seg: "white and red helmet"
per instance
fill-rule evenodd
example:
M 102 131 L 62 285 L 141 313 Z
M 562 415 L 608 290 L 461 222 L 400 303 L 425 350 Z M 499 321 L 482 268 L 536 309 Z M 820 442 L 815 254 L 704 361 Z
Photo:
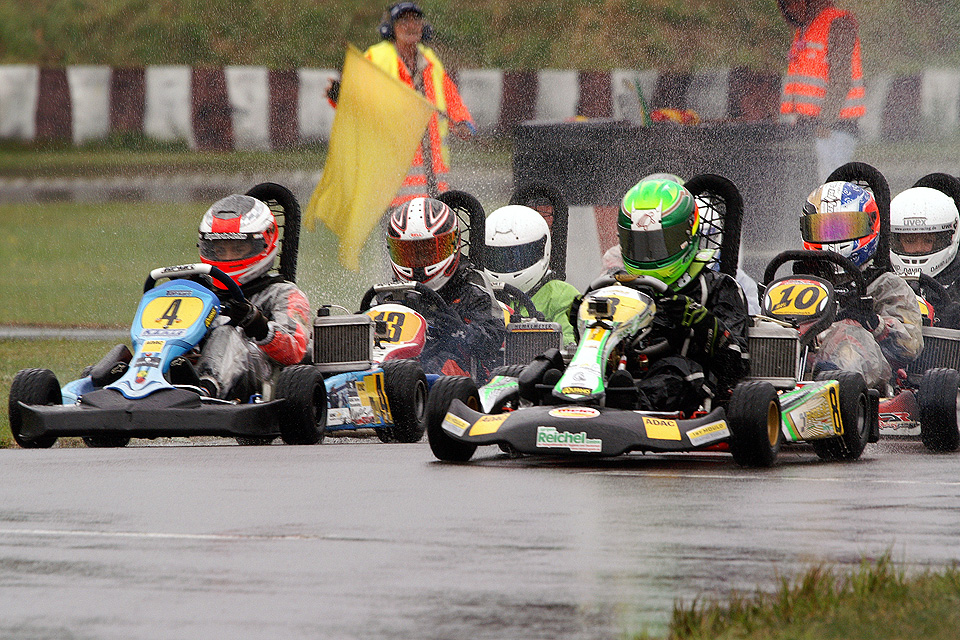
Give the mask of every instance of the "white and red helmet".
M 821 185 L 808 196 L 801 214 L 801 233 L 805 249 L 833 251 L 849 259 L 862 269 L 872 260 L 879 242 L 880 219 L 878 206 L 872 194 L 858 185 L 842 181 L 834 181 Z
M 249 196 L 234 194 L 226 197 L 214 203 L 203 216 L 199 229 L 199 254 L 202 262 L 220 268 L 240 286 L 265 273 L 273 266 L 279 243 L 279 230 L 274 214 L 264 202 Z M 217 286 L 222 288 L 220 284 L 214 281 Z
M 460 233 L 456 214 L 444 203 L 433 198 L 417 197 L 391 210 L 387 232 L 387 238 L 394 275 L 400 280 L 410 282 L 421 282 L 435 291 L 447 283 L 459 264 L 460 254 Z

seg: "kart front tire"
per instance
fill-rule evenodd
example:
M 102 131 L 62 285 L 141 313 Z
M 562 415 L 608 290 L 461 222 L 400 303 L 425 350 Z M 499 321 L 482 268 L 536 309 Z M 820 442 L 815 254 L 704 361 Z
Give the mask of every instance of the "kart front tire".
M 958 398 L 960 394 L 960 374 L 956 369 L 942 368 L 935 368 L 925 372 L 920 384 L 918 396 L 920 412 L 921 440 L 929 450 L 939 452 L 954 451 L 960 448 L 960 428 L 958 428 L 960 405 Z
M 428 393 L 426 377 L 418 361 L 406 360 L 390 360 L 383 363 L 384 385 L 394 427 L 378 430 L 378 437 L 383 432 L 389 436 L 389 440 L 404 443 L 415 443 L 422 439 L 425 429 L 424 417 Z
M 816 381 L 837 380 L 839 384 L 838 396 L 840 418 L 843 426 L 843 435 L 834 438 L 811 440 L 810 443 L 819 457 L 825 460 L 842 460 L 847 461 L 859 459 L 869 439 L 871 422 L 869 415 L 870 403 L 866 386 L 862 375 L 856 372 L 836 370 L 819 372 L 815 377 Z
M 453 438 L 444 431 L 442 424 L 449 407 L 454 399 L 458 399 L 475 411 L 480 411 L 480 400 L 476 384 L 471 378 L 462 376 L 439 377 L 431 389 L 426 406 L 426 429 L 431 450 L 438 459 L 447 462 L 467 462 L 476 450 L 477 445 L 462 442 Z
M 19 403 L 30 405 L 58 405 L 62 403 L 62 397 L 60 387 L 55 374 L 47 369 L 32 368 L 19 371 L 15 376 L 10 388 L 8 404 L 8 415 L 11 432 L 16 443 L 23 448 L 50 448 L 58 440 L 56 436 L 46 435 L 35 438 L 28 438 L 21 435 L 23 424 L 23 414 Z
M 769 467 L 775 464 L 782 442 L 781 417 L 781 408 L 777 391 L 770 383 L 761 381 L 741 383 L 735 387 L 727 408 L 727 419 L 731 434 L 730 449 L 736 463 L 745 467 Z
M 313 365 L 293 365 L 282 370 L 276 384 L 275 391 L 276 398 L 285 400 L 279 408 L 278 420 L 281 437 L 286 444 L 295 445 L 309 445 L 321 443 L 324 437 L 327 412 L 327 400 L 326 389 L 321 372 Z

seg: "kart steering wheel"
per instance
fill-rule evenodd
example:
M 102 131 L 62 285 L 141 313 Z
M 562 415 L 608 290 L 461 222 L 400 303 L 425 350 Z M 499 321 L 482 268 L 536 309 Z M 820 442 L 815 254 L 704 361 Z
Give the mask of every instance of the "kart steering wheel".
M 513 285 L 503 283 L 494 285 L 494 294 L 497 299 L 515 309 L 517 305 L 510 304 L 515 301 L 519 301 L 520 305 L 530 313 L 530 317 L 534 318 L 539 321 L 545 321 L 545 316 L 541 312 L 537 310 L 530 296 L 525 292 Z
M 364 313 L 372 307 L 375 300 L 379 303 L 390 302 L 403 305 L 420 312 L 424 311 L 424 302 L 409 294 L 415 292 L 432 304 L 441 312 L 447 311 L 450 305 L 437 292 L 420 282 L 413 283 L 394 283 L 371 286 L 361 299 L 359 312 Z M 378 297 L 382 295 L 387 296 L 403 292 L 403 298 L 398 300 L 387 297 L 382 300 Z
M 667 284 L 660 280 L 651 276 L 620 273 L 619 274 L 602 276 L 590 283 L 585 293 L 589 293 L 595 290 L 608 286 L 621 285 L 640 291 L 645 289 L 650 290 L 657 294 L 662 295 L 668 292 L 669 288 Z
M 166 278 L 171 279 L 178 279 L 201 275 L 207 275 L 223 285 L 231 295 L 232 299 L 238 302 L 243 302 L 245 297 L 242 291 L 233 279 L 217 267 L 203 263 L 182 265 L 158 268 L 151 271 L 144 284 L 144 293 L 154 288 L 158 280 Z

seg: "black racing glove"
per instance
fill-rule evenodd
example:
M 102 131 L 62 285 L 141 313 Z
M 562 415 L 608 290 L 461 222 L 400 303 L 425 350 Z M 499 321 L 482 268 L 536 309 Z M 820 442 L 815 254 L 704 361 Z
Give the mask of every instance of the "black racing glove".
M 875 333 L 881 322 L 877 313 L 865 305 L 855 304 L 850 305 L 846 308 L 840 310 L 838 314 L 838 320 L 851 319 L 859 323 L 865 329 L 872 333 Z
M 688 354 L 704 353 L 712 356 L 722 337 L 717 319 L 709 310 L 685 295 L 676 295 L 657 300 L 657 313 L 669 321 L 679 332 L 671 340 L 675 347 L 680 347 L 692 330 L 691 343 L 692 351 L 688 350 Z
M 462 318 L 455 312 L 451 310 L 442 310 L 433 314 L 432 323 L 433 332 L 436 338 L 449 338 L 458 332 L 464 330 L 465 324 Z
M 257 306 L 247 300 L 241 302 L 235 301 L 230 301 L 224 313 L 230 317 L 228 324 L 240 327 L 249 338 L 259 341 L 265 339 L 268 333 L 268 324 L 266 319 Z
M 573 329 L 576 343 L 579 343 L 580 339 L 578 324 L 579 314 L 579 310 L 584 298 L 584 295 L 577 295 L 571 302 L 568 312 L 568 319 Z

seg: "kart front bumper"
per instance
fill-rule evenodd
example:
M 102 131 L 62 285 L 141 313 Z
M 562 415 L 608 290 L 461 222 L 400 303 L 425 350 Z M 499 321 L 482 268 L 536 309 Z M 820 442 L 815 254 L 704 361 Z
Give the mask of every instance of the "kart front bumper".
M 278 407 L 284 400 L 261 403 L 241 404 L 203 404 L 198 395 L 188 391 L 175 389 L 156 393 L 141 400 L 131 400 L 112 390 L 99 390 L 83 396 L 80 403 L 71 405 L 29 405 L 19 402 L 23 422 L 20 434 L 26 439 L 36 439 L 45 436 L 67 437 L 105 435 L 121 435 L 139 438 L 207 436 L 244 437 L 279 436 Z
M 587 456 L 617 456 L 631 451 L 676 452 L 702 450 L 729 440 L 730 434 L 723 408 L 717 408 L 705 415 L 691 419 L 678 419 L 655 413 L 587 406 L 565 405 L 523 408 L 514 412 L 490 415 L 473 411 L 457 399 L 451 403 L 442 425 L 444 431 L 454 439 L 475 445 L 506 444 L 521 453 L 532 455 Z

